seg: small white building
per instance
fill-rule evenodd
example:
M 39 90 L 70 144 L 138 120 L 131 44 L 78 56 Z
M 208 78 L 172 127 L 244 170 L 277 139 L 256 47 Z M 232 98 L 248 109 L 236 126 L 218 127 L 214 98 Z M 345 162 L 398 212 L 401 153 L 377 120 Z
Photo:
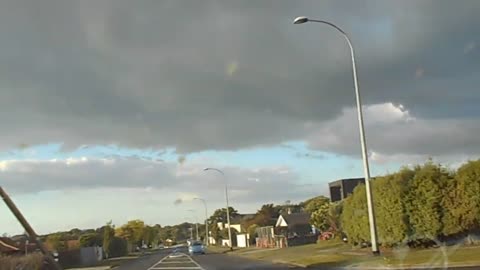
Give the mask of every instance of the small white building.
M 238 234 L 237 237 L 237 247 L 241 247 L 244 248 L 249 247 L 249 242 L 250 238 L 249 234 Z

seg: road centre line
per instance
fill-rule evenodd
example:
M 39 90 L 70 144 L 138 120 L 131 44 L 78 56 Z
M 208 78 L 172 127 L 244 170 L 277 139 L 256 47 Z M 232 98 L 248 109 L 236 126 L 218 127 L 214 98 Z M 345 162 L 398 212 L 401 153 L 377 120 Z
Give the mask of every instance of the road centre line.
M 169 259 L 171 254 L 164 257 L 148 269 L 149 270 L 153 270 L 170 269 L 174 270 L 175 269 L 183 269 L 188 270 L 186 269 L 197 270 L 206 270 L 201 266 L 194 260 L 188 255 L 183 253 L 179 253 L 180 257 L 174 257 L 171 259 L 186 258 L 190 260 L 188 261 L 184 260 L 180 261 L 179 260 L 171 261 L 165 261 Z M 167 266 L 159 266 L 162 264 L 175 264 L 173 263 L 180 264 L 193 264 L 197 266 L 183 266 L 179 267 Z

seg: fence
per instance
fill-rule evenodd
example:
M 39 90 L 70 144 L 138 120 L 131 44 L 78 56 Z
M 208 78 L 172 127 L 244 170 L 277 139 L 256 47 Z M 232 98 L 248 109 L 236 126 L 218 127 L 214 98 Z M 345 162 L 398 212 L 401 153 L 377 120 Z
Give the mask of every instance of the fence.
M 65 268 L 85 266 L 91 266 L 102 260 L 103 256 L 102 248 L 98 247 L 84 247 L 84 248 L 59 252 L 59 262 L 61 266 Z
M 258 236 L 256 239 L 256 247 L 265 248 L 272 248 L 276 247 L 275 237 L 274 232 L 273 226 L 267 226 L 265 227 L 261 227 L 256 229 L 256 233 Z

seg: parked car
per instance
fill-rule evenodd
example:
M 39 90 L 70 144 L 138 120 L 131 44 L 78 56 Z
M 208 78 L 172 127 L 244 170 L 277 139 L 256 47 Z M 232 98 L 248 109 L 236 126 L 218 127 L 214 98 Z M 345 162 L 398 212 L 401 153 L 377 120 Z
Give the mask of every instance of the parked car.
M 190 255 L 201 254 L 205 254 L 205 249 L 204 245 L 200 242 L 194 242 L 188 247 L 188 251 Z

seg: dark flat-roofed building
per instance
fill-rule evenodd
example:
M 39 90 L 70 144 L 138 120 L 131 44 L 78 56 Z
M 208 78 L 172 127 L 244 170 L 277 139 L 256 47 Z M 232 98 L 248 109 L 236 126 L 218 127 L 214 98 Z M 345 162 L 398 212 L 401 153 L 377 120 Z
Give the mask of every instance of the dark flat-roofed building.
M 332 202 L 334 202 L 339 201 L 344 199 L 353 192 L 354 188 L 358 185 L 362 183 L 364 184 L 365 182 L 365 178 L 350 178 L 346 179 L 342 179 L 332 182 L 329 183 L 330 198 Z

